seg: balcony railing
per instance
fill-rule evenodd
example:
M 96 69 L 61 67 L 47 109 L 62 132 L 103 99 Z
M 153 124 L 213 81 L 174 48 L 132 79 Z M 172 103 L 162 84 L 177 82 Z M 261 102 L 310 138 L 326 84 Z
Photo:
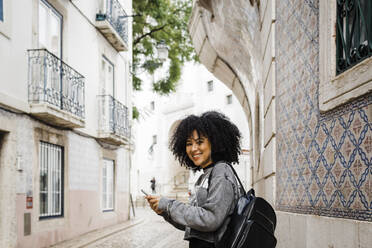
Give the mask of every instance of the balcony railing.
M 99 137 L 105 139 L 109 142 L 120 143 L 125 143 L 124 140 L 129 141 L 130 136 L 129 119 L 128 108 L 118 101 L 109 95 L 98 95 L 99 111 Z
M 103 9 L 96 15 L 96 22 L 97 28 L 101 30 L 101 31 L 112 44 L 118 51 L 123 51 L 128 49 L 128 23 L 127 14 L 118 0 L 102 0 L 104 5 Z M 115 39 L 115 34 L 111 34 L 111 28 L 105 26 L 105 21 L 107 21 L 118 35 L 121 39 Z M 123 42 L 125 44 L 120 44 Z
M 79 73 L 65 63 L 60 59 L 45 49 L 32 49 L 28 51 L 29 76 L 28 74 L 28 98 L 30 103 L 33 104 L 47 103 L 48 105 L 52 105 L 54 109 L 62 110 L 71 114 L 79 119 L 85 119 L 85 91 L 84 84 L 85 78 Z

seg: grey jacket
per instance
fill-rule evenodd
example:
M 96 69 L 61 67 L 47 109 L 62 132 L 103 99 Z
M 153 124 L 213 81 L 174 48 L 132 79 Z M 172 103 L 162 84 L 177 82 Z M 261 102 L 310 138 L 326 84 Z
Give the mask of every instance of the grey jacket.
M 207 167 L 204 172 L 195 184 L 196 190 L 195 194 L 188 204 L 162 197 L 159 202 L 158 209 L 163 211 L 162 215 L 166 221 L 173 225 L 177 228 L 185 231 L 184 240 L 195 238 L 214 243 L 219 241 L 225 231 L 230 220 L 230 216 L 233 212 L 235 206 L 239 197 L 239 187 L 233 172 L 229 165 L 224 162 L 219 162 L 213 167 Z M 210 172 L 211 174 L 209 179 Z

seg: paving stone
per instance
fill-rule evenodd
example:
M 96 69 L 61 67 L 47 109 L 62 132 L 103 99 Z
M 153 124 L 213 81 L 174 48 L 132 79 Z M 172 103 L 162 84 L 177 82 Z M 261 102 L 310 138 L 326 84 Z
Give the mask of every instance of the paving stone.
M 184 233 L 182 231 L 178 230 L 163 220 L 163 218 L 157 215 L 148 208 L 136 208 L 136 218 L 144 219 L 144 221 L 132 227 L 116 233 L 83 247 L 90 248 L 146 248 L 150 247 L 155 248 L 188 248 L 188 242 L 183 240 Z

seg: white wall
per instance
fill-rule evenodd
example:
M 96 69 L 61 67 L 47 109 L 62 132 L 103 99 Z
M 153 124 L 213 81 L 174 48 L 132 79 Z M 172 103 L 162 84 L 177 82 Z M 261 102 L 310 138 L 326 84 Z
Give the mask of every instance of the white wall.
M 27 49 L 31 48 L 32 22 L 32 12 L 29 10 L 32 9 L 32 1 L 23 1 L 22 3 L 19 1 L 4 0 L 4 22 L 0 22 L 0 88 L 0 101 L 6 98 L 10 101 L 17 101 L 16 105 L 20 106 L 25 109 L 27 109 L 27 105 L 26 103 L 28 98 L 27 91 L 27 72 L 28 68 Z
M 63 38 L 62 45 L 63 61 L 85 77 L 85 126 L 80 131 L 93 136 L 97 136 L 98 122 L 98 103 L 97 99 L 100 76 L 100 67 L 103 54 L 115 65 L 115 98 L 128 107 L 129 113 L 131 118 L 131 100 L 132 90 L 129 72 L 129 66 L 132 57 L 131 46 L 131 28 L 132 18 L 128 18 L 129 24 L 128 36 L 129 52 L 117 52 L 100 32 L 94 26 L 96 13 L 98 8 L 98 1 L 73 1 L 77 8 L 67 1 L 50 0 L 50 2 L 57 10 L 63 14 Z M 28 105 L 28 90 L 27 86 L 28 76 L 28 60 L 27 49 L 33 49 L 38 48 L 38 11 L 37 0 L 33 0 L 22 2 L 18 1 L 4 0 L 4 6 L 9 6 L 4 11 L 4 23 L 0 23 L 0 97 L 0 104 L 9 105 L 22 111 L 29 112 Z M 122 1 L 127 14 L 131 15 L 131 1 Z M 12 13 L 6 12 L 8 8 Z

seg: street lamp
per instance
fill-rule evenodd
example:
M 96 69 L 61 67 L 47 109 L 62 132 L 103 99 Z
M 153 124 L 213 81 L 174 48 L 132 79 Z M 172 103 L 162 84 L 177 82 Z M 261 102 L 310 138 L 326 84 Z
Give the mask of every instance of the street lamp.
M 158 57 L 161 61 L 165 61 L 168 57 L 168 48 L 164 40 L 162 40 L 157 44 L 156 48 L 157 48 Z

